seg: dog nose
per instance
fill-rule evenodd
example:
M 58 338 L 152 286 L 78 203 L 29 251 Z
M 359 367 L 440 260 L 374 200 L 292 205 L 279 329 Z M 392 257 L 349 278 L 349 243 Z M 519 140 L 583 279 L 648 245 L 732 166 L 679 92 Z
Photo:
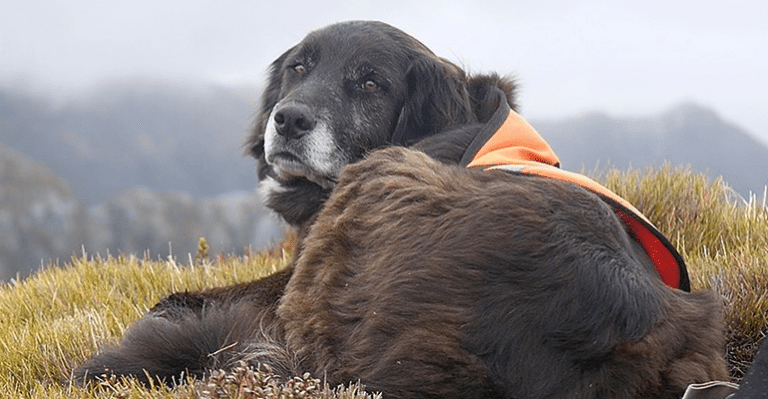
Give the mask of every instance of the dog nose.
M 311 131 L 315 125 L 315 121 L 310 114 L 309 108 L 300 104 L 292 104 L 281 107 L 274 115 L 274 120 L 278 134 L 287 138 L 298 138 Z

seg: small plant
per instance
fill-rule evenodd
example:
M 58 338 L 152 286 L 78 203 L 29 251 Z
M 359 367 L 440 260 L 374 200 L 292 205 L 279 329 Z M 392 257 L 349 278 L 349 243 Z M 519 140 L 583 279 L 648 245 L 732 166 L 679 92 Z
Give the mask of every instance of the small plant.
M 204 237 L 200 237 L 197 248 L 197 252 L 195 257 L 196 263 L 202 263 L 208 259 L 210 248 L 207 241 Z

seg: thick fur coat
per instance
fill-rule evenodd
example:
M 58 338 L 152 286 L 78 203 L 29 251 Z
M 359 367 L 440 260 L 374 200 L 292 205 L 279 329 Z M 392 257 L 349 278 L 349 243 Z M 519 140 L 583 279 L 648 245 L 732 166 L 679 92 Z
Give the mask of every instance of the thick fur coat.
M 603 200 L 575 185 L 546 178 L 501 172 L 469 170 L 455 165 L 477 129 L 497 106 L 486 93 L 500 86 L 513 101 L 513 84 L 494 75 L 467 78 L 459 68 L 432 55 L 424 46 L 400 31 L 380 23 L 358 22 L 335 25 L 314 33 L 275 62 L 251 146 L 271 208 L 302 229 L 293 264 L 287 270 L 253 282 L 201 292 L 175 293 L 164 299 L 127 331 L 122 344 L 101 351 L 74 372 L 83 381 L 105 373 L 171 381 L 183 373 L 202 376 L 213 368 L 227 368 L 241 360 L 267 364 L 284 377 L 308 371 L 334 385 L 359 380 L 371 390 L 396 398 L 679 398 L 689 383 L 726 378 L 721 303 L 709 292 L 688 293 L 666 286 L 645 254 Z M 330 87 L 335 90 L 333 100 L 314 96 Z M 366 61 L 379 51 L 393 56 Z M 343 154 L 327 153 L 331 146 Z

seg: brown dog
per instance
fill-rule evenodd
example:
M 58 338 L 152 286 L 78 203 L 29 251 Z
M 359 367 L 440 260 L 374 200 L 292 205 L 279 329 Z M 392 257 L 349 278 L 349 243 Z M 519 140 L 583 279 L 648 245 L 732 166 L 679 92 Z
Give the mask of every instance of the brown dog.
M 710 293 L 688 293 L 665 286 L 652 262 L 604 200 L 577 185 L 547 178 L 496 171 L 469 170 L 455 165 L 500 102 L 489 89 L 501 85 L 509 102 L 512 87 L 494 76 L 465 79 L 458 69 L 431 55 L 403 33 L 380 23 L 339 24 L 315 33 L 278 60 L 265 99 L 280 97 L 257 127 L 252 144 L 260 164 L 260 178 L 267 183 L 272 207 L 288 220 L 304 227 L 293 265 L 287 270 L 254 282 L 202 292 L 172 294 L 128 330 L 120 346 L 104 350 L 75 371 L 88 379 L 102 373 L 171 380 L 184 372 L 201 377 L 212 368 L 229 367 L 240 360 L 267 364 L 284 376 L 309 371 L 335 385 L 360 379 L 368 388 L 394 398 L 448 397 L 553 398 L 679 398 L 689 383 L 726 378 L 722 314 L 718 301 Z M 367 141 L 334 126 L 335 114 L 326 107 L 315 113 L 296 92 L 331 82 L 329 76 L 339 76 L 353 116 L 357 102 L 379 110 L 386 101 L 394 101 L 391 123 L 377 140 Z M 393 69 L 411 77 L 426 64 L 452 72 L 439 77 L 453 82 L 460 109 L 444 120 L 419 90 L 438 95 L 422 82 L 387 74 L 360 60 L 383 47 L 368 46 L 373 37 L 381 45 L 418 49 L 385 66 L 411 62 L 417 66 Z M 359 52 L 334 50 L 334 65 L 367 65 L 370 74 L 358 79 L 355 67 L 336 69 L 323 65 L 328 46 L 346 46 Z M 368 149 L 345 152 L 338 167 L 323 149 L 330 139 L 342 152 L 354 147 L 347 140 Z M 414 145 L 422 151 L 397 148 L 366 152 L 393 143 Z
M 421 153 L 403 149 L 378 150 L 366 160 L 345 170 L 333 195 L 310 230 L 277 313 L 286 327 L 288 343 L 315 373 L 325 373 L 332 382 L 360 379 L 369 386 L 395 397 L 565 397 L 596 398 L 679 397 L 688 383 L 726 377 L 719 303 L 708 293 L 689 294 L 664 286 L 654 268 L 635 249 L 613 212 L 598 197 L 574 185 L 538 177 L 469 170 L 437 163 Z

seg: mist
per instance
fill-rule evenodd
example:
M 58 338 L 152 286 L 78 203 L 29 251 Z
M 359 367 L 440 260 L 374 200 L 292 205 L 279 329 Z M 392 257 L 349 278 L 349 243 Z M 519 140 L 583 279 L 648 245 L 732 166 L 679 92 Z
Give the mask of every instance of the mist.
M 712 108 L 768 144 L 768 115 L 763 108 L 768 102 L 768 56 L 763 49 L 768 40 L 768 3 L 758 0 L 730 1 L 674 1 L 614 2 L 591 0 L 576 2 L 553 0 L 538 1 L 406 2 L 335 1 L 320 3 L 301 0 L 288 3 L 225 1 L 102 2 L 78 0 L 63 2 L 32 1 L 0 3 L 0 85 L 34 93 L 44 93 L 62 102 L 110 83 L 149 78 L 178 82 L 211 82 L 230 87 L 256 86 L 262 81 L 269 63 L 310 31 L 336 21 L 351 19 L 375 19 L 388 22 L 414 35 L 437 53 L 472 71 L 496 71 L 517 76 L 520 83 L 522 111 L 529 118 L 561 118 L 598 110 L 616 116 L 653 114 L 681 102 L 694 102 Z

